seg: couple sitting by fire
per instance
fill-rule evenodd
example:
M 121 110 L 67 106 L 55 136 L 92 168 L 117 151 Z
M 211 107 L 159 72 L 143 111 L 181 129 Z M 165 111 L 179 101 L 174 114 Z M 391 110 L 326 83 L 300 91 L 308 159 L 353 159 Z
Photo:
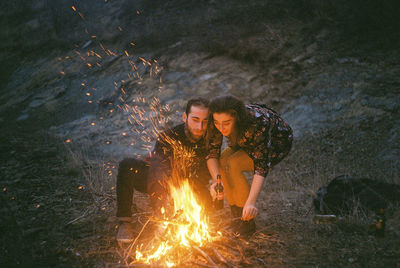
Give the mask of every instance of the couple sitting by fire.
M 274 111 L 261 104 L 245 104 L 235 96 L 219 96 L 209 101 L 203 98 L 194 98 L 189 100 L 182 117 L 184 122 L 160 134 L 153 151 L 146 160 L 132 159 L 126 159 L 120 162 L 117 179 L 117 216 L 120 222 L 117 238 L 119 242 L 133 242 L 134 235 L 131 223 L 131 212 L 132 198 L 134 189 L 149 194 L 155 214 L 168 203 L 167 190 L 163 182 L 171 175 L 174 169 L 184 168 L 186 176 L 189 180 L 202 205 L 208 210 L 213 210 L 212 201 L 216 196 L 215 188 L 217 175 L 221 174 L 226 201 L 230 205 L 232 216 L 238 220 L 232 221 L 232 231 L 241 235 L 247 235 L 255 232 L 255 224 L 254 220 L 258 212 L 256 202 L 269 170 L 278 163 L 289 153 L 293 139 L 291 127 Z M 187 154 L 190 159 L 190 165 L 184 167 L 180 164 L 175 164 L 178 147 L 184 148 L 192 153 Z M 254 171 L 251 187 L 242 171 Z M 221 153 L 223 137 L 227 137 L 228 147 Z M 209 187 L 210 177 L 213 182 Z

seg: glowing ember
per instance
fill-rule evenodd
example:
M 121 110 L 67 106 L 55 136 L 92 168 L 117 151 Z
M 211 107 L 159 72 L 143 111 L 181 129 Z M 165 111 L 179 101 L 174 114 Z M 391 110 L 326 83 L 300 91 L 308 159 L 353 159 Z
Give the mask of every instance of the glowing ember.
M 216 240 L 220 237 L 220 234 L 210 232 L 208 219 L 204 212 L 204 208 L 200 205 L 187 180 L 179 186 L 170 185 L 170 193 L 173 199 L 175 214 L 172 219 L 160 220 L 160 228 L 158 232 L 158 237 L 151 243 L 147 245 L 141 245 L 136 248 L 135 258 L 136 257 L 135 263 L 156 264 L 171 267 L 179 264 L 177 256 L 185 256 L 185 251 L 194 246 L 202 246 L 206 243 Z M 164 213 L 164 208 L 161 208 L 161 212 Z

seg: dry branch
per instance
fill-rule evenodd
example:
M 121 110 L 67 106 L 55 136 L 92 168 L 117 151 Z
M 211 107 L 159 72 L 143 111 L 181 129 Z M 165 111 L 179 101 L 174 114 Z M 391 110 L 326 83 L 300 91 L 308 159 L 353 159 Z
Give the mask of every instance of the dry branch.
M 67 226 L 87 216 L 89 211 L 89 209 L 87 209 L 82 215 L 76 218 L 65 224 L 65 226 Z
M 189 264 L 191 263 L 192 264 L 204 267 L 212 268 L 215 266 L 212 266 L 201 263 L 195 261 L 191 261 Z
M 243 262 L 247 264 L 251 264 L 246 257 L 243 251 L 243 249 L 240 244 L 237 244 L 238 251 L 240 252 L 242 259 Z
M 250 237 L 246 239 L 226 230 L 222 226 L 228 225 L 226 220 L 218 220 L 218 225 L 214 221 L 213 229 L 218 230 L 223 235 L 216 240 L 210 241 L 205 245 L 201 247 L 189 239 L 190 245 L 189 249 L 182 247 L 167 258 L 173 259 L 176 265 L 190 266 L 194 265 L 206 267 L 225 267 L 254 266 L 259 267 L 271 262 L 264 258 L 277 254 L 272 248 L 280 247 L 282 243 L 275 235 L 265 234 L 259 231 L 255 233 Z M 130 267 L 147 266 L 142 263 L 135 262 L 135 257 L 132 250 L 137 243 L 143 244 L 142 250 L 147 251 L 151 245 L 158 244 L 163 238 L 164 232 L 160 233 L 156 231 L 154 232 L 153 228 L 165 223 L 171 226 L 182 224 L 181 219 L 174 218 L 167 221 L 144 215 L 145 213 L 140 213 L 142 217 L 147 219 L 135 240 L 122 254 L 126 267 Z
M 224 263 L 228 265 L 230 265 L 230 263 L 228 263 L 224 257 L 219 253 L 217 249 L 213 248 L 213 251 L 220 261 L 220 262 Z
M 212 267 L 218 267 L 212 259 L 202 250 L 198 247 L 197 246 L 193 246 L 193 248 L 201 254 L 209 263 L 213 265 Z

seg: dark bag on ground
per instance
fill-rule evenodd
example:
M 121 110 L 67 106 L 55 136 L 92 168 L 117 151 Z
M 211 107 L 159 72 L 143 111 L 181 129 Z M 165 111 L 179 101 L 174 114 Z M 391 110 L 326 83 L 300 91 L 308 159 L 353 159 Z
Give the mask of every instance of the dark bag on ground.
M 370 179 L 356 178 L 350 176 L 342 175 L 334 179 L 326 186 L 319 188 L 313 201 L 315 212 L 319 214 L 330 214 L 341 215 L 350 213 L 357 209 L 369 210 L 377 212 L 382 208 L 384 209 L 391 204 L 400 203 L 400 185 L 392 184 Z

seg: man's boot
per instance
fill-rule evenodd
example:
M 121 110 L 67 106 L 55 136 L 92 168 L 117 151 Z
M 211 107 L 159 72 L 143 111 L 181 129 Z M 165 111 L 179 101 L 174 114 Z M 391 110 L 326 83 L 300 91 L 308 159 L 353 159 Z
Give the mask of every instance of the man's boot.
M 117 241 L 123 243 L 130 243 L 134 241 L 134 229 L 132 225 L 132 224 L 128 218 L 120 218 L 119 228 L 118 230 L 117 237 Z

